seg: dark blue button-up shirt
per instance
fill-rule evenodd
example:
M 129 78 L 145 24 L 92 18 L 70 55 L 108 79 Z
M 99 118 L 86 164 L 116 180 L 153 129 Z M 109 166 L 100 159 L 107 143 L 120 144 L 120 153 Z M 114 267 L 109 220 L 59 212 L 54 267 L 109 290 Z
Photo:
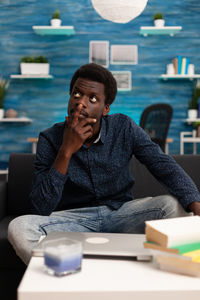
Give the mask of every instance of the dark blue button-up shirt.
M 192 180 L 186 174 L 176 163 L 173 158 L 163 153 L 157 144 L 153 143 L 147 134 L 129 117 L 122 114 L 114 114 L 102 118 L 101 131 L 100 140 L 89 147 L 84 145 L 72 156 L 66 175 L 61 174 L 55 169 L 54 164 L 58 151 L 61 145 L 65 123 L 57 123 L 52 127 L 40 133 L 37 149 L 35 165 L 35 175 L 31 194 L 32 212 L 44 215 L 48 215 L 55 210 L 61 210 L 79 207 L 104 205 L 108 205 L 115 209 L 119 207 L 125 202 L 133 199 L 131 192 L 134 180 L 130 172 L 129 165 L 132 155 L 144 163 L 153 175 L 166 185 L 170 193 L 177 197 L 181 204 L 186 209 L 189 204 L 194 201 L 200 201 L 200 196 L 198 191 Z

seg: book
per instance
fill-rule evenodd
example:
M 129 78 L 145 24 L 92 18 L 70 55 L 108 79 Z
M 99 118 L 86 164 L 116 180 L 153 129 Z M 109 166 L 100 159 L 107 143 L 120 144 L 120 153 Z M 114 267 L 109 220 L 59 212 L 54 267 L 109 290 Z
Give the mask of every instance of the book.
M 200 242 L 200 216 L 186 216 L 188 217 L 183 217 L 167 219 L 154 220 L 145 222 L 146 227 L 145 228 L 146 240 L 149 242 L 153 242 L 165 248 L 170 248 L 174 246 L 187 244 L 196 243 Z
M 185 70 L 185 74 L 188 74 L 188 70 L 189 62 L 189 58 L 186 58 L 186 63 Z
M 157 254 L 160 252 L 165 252 L 168 254 L 166 255 L 172 254 L 180 256 L 182 256 L 182 258 L 189 259 L 196 262 L 200 262 L 200 242 L 194 243 L 190 243 L 182 245 L 178 245 L 170 248 L 166 248 L 159 245 L 158 244 L 146 241 L 145 243 L 144 241 L 144 247 L 147 248 L 158 251 L 154 253 Z
M 194 262 L 189 260 L 185 260 L 180 257 L 158 255 L 156 259 L 158 266 L 161 270 L 172 272 L 180 274 L 193 276 L 200 277 L 200 263 Z
M 199 243 L 189 244 L 178 246 L 170 248 L 165 248 L 155 244 L 156 243 L 149 242 L 145 242 L 143 247 L 152 249 L 152 253 L 155 258 L 154 260 L 157 264 L 157 265 L 161 270 L 185 275 L 195 276 L 199 277 L 200 275 L 200 241 Z
M 181 74 L 182 64 L 182 56 L 179 55 L 178 58 L 178 74 Z
M 180 274 L 200 277 L 200 216 L 189 216 L 187 217 L 183 217 L 177 218 L 148 221 L 145 222 L 146 226 L 145 230 L 146 232 L 146 242 L 144 242 L 144 247 L 151 249 L 156 262 L 158 267 L 162 270 L 176 273 Z
M 181 75 L 185 75 L 186 65 L 186 58 L 184 57 L 182 58 L 181 71 Z
M 173 62 L 175 74 L 178 74 L 178 58 L 177 57 L 173 59 Z

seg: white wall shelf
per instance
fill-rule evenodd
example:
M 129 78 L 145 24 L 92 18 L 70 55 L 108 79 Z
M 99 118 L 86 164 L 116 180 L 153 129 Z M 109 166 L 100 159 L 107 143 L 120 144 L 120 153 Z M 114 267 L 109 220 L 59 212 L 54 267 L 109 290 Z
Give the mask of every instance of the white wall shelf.
M 74 26 L 61 26 L 57 27 L 49 26 L 32 26 L 33 29 L 36 34 L 43 35 L 69 35 L 67 36 L 74 35 L 75 33 Z
M 151 26 L 141 26 L 140 29 L 140 34 L 144 36 L 153 35 L 168 35 L 173 36 L 179 32 L 183 28 L 180 26 L 165 26 L 161 27 Z
M 51 79 L 54 77 L 51 75 L 35 74 L 29 74 L 25 75 L 19 74 L 13 74 L 9 76 L 11 77 L 9 78 L 14 79 Z
M 187 122 L 185 123 L 191 124 L 196 122 L 200 122 L 200 118 L 191 119 L 187 118 L 185 121 Z
M 20 123 L 18 122 L 25 123 L 32 123 L 32 119 L 25 117 L 19 117 L 17 118 L 4 118 L 0 119 L 0 122 L 11 123 L 9 122 L 13 122 Z
M 184 75 L 178 74 L 173 75 L 163 74 L 160 77 L 160 79 L 166 80 L 170 80 L 183 79 L 193 80 L 194 79 L 198 79 L 200 78 L 200 74 L 186 75 L 188 74 Z

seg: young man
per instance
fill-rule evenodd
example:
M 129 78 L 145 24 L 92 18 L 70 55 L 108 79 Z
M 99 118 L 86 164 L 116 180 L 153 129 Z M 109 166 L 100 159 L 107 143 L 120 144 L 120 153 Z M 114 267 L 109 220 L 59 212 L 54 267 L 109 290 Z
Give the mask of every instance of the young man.
M 51 231 L 87 231 L 137 233 L 144 233 L 144 220 L 176 217 L 182 215 L 188 210 L 200 215 L 200 194 L 190 177 L 179 167 L 173 159 L 162 152 L 158 145 L 153 143 L 147 134 L 128 117 L 122 114 L 108 115 L 110 106 L 115 98 L 117 90 L 116 81 L 109 71 L 96 64 L 88 64 L 79 68 L 72 77 L 70 88 L 70 97 L 68 107 L 68 115 L 65 122 L 59 123 L 41 133 L 39 138 L 35 164 L 35 176 L 31 193 L 32 215 L 18 217 L 10 223 L 8 235 L 10 242 L 23 261 L 27 264 L 31 256 L 31 251 L 41 236 Z M 167 186 L 171 195 L 165 195 L 157 197 L 149 197 L 141 199 L 133 199 L 131 191 L 134 181 L 129 171 L 129 165 L 132 155 L 136 156 L 157 178 Z

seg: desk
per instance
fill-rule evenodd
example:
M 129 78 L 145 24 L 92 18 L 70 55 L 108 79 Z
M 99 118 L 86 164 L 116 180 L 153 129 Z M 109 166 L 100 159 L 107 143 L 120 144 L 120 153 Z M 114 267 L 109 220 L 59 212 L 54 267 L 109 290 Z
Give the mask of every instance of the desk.
M 29 137 L 27 140 L 28 142 L 32 143 L 32 153 L 34 153 L 35 155 L 37 147 L 38 138 Z
M 165 149 L 165 153 L 168 154 L 169 154 L 169 143 L 173 143 L 173 139 L 171 138 L 166 138 Z
M 131 260 L 103 259 L 96 259 L 88 258 L 83 260 L 81 272 L 71 275 L 63 277 L 55 277 L 44 273 L 43 257 L 33 257 L 31 260 L 18 289 L 18 300 L 95 300 L 134 300 L 167 300 L 171 299 L 182 300 L 186 300 L 190 299 L 195 300 L 200 300 L 200 278 L 192 277 L 165 272 L 158 269 L 154 266 L 152 262 L 139 262 Z
M 8 181 L 8 169 L 4 170 L 1 170 L 0 168 L 0 175 L 5 175 L 6 181 Z
M 180 135 L 180 154 L 184 154 L 184 143 L 193 143 L 193 154 L 197 154 L 196 149 L 196 143 L 200 143 L 200 137 L 196 137 L 196 130 L 193 130 L 193 132 L 181 132 Z
M 7 175 L 8 173 L 8 169 L 4 170 L 1 170 L 0 168 L 0 175 Z

